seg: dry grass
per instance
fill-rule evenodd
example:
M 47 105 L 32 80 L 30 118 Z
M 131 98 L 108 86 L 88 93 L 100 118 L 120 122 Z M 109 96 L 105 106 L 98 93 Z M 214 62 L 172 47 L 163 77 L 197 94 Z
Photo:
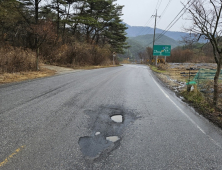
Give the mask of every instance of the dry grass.
M 150 68 L 155 72 L 160 73 L 165 73 L 167 71 L 165 70 L 164 70 L 158 67 L 151 65 L 150 64 Z
M 82 70 L 96 69 L 103 68 L 114 67 L 121 66 L 119 65 L 100 65 L 96 66 L 74 66 L 75 69 L 84 69 Z
M 169 64 L 159 64 L 158 67 L 152 66 L 149 67 L 154 71 L 154 72 L 159 73 L 158 76 L 163 81 L 171 87 L 173 87 L 178 86 L 180 82 L 186 82 L 188 78 L 189 77 L 185 77 L 180 74 L 182 72 L 187 72 L 186 68 L 181 67 L 179 68 L 171 68 L 167 65 Z
M 53 70 L 46 69 L 42 69 L 39 71 L 22 72 L 12 73 L 4 73 L 0 74 L 0 84 L 10 83 L 14 82 L 18 82 L 26 80 L 39 78 L 46 77 L 50 76 L 55 75 L 55 71 Z
M 101 47 L 84 44 L 77 43 L 74 45 L 64 45 L 59 48 L 49 52 L 47 57 L 42 57 L 43 61 L 57 65 L 68 67 L 76 69 L 94 69 L 99 68 L 110 67 L 112 63 L 109 57 L 111 54 L 108 47 L 101 48 Z M 35 71 L 36 66 L 35 65 L 35 53 L 29 49 L 15 48 L 10 46 L 0 47 L 0 84 L 6 83 L 17 82 L 25 80 L 49 76 L 56 74 L 56 70 L 51 69 L 43 68 L 39 71 Z
M 35 62 L 35 53 L 30 50 L 27 49 L 25 50 L 21 48 L 15 48 L 8 46 L 0 48 L 0 84 L 4 84 L 7 83 L 24 81 L 25 80 L 39 78 L 54 75 L 56 71 L 46 69 L 42 69 L 39 71 L 33 71 L 36 69 Z
M 192 49 L 194 50 L 188 49 L 182 49 L 176 48 L 171 51 L 171 56 L 167 58 L 167 61 L 173 63 L 183 63 L 187 62 L 192 63 L 200 63 L 198 62 L 210 63 L 215 62 L 213 55 L 214 54 L 211 54 L 208 56 L 202 51 L 198 49 Z
M 131 64 L 131 63 L 128 59 L 125 59 L 119 63 L 123 64 Z
M 41 58 L 43 59 L 45 63 L 53 64 L 54 65 L 67 66 L 69 67 L 95 65 L 110 65 L 111 61 L 110 57 L 112 57 L 112 54 L 109 47 L 107 46 L 101 47 L 84 43 L 80 43 L 76 42 L 75 44 L 66 44 L 54 49 L 53 51 L 49 49 L 47 50 L 45 49 L 42 53 L 43 57 Z
M 73 70 L 68 68 L 62 67 L 53 67 L 55 66 L 50 67 L 50 64 L 47 68 L 42 65 L 44 64 L 39 64 L 41 65 L 41 69 L 38 71 L 23 72 L 9 73 L 4 73 L 0 74 L 0 84 L 12 83 L 13 82 L 18 82 L 26 80 L 39 78 L 51 76 L 56 74 L 70 71 L 74 71 Z M 95 69 L 111 67 L 116 67 L 116 64 L 115 66 L 111 65 L 105 65 L 103 66 L 83 66 L 75 67 L 75 70 L 79 69 L 86 70 L 91 69 Z
M 0 48 L 0 73 L 12 73 L 26 71 L 34 71 L 35 69 L 35 53 L 30 50 L 24 50 L 21 48 L 15 48 L 8 46 L 10 47 Z

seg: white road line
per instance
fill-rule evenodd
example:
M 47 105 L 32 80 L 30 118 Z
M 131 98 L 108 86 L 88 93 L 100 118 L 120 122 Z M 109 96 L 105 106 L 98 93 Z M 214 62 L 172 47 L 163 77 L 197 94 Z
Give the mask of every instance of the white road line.
M 206 133 L 196 122 L 195 124 L 195 121 L 190 118 L 176 103 L 169 97 L 170 96 L 165 93 L 165 92 L 155 80 L 151 74 L 151 76 L 152 78 L 155 83 L 165 96 L 175 105 L 178 110 L 180 110 L 180 112 L 190 120 L 201 132 L 205 135 L 217 146 L 222 149 L 222 146 L 218 143 L 212 138 L 208 135 Z

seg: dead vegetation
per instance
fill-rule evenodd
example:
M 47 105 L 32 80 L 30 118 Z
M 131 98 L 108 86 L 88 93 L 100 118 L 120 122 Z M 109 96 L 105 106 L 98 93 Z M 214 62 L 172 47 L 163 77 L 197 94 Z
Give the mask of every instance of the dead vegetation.
M 85 66 L 94 65 L 105 65 L 103 66 L 111 65 L 111 59 L 112 55 L 110 50 L 108 46 L 101 47 L 87 44 L 88 43 L 77 43 L 77 41 L 74 45 L 69 44 L 65 44 L 57 48 L 53 49 L 44 47 L 41 52 L 41 58 L 44 62 L 45 63 L 56 65 L 72 67 Z
M 35 69 L 35 53 L 34 53 L 30 50 L 25 50 L 21 48 L 14 48 L 10 46 L 6 46 L 8 47 L 0 48 L 0 73 L 12 73 L 24 71 L 34 71 Z
M 23 81 L 25 80 L 39 78 L 54 75 L 55 71 L 47 69 L 43 69 L 43 68 L 38 71 L 34 71 L 36 70 L 35 59 L 35 53 L 28 49 L 16 48 L 14 48 L 10 46 L 7 46 L 0 48 L 0 84 Z
M 10 83 L 14 82 L 18 82 L 26 80 L 34 79 L 39 78 L 51 76 L 55 74 L 55 71 L 54 70 L 46 69 L 43 68 L 39 71 L 32 71 L 24 72 L 8 73 L 4 73 L 0 74 L 0 84 Z
M 111 52 L 107 46 L 103 47 L 95 46 L 84 43 L 76 43 L 73 45 L 63 45 L 57 49 L 58 46 L 50 47 L 55 50 L 47 49 L 47 45 L 41 50 L 40 57 L 40 63 L 46 63 L 54 65 L 67 67 L 75 69 L 90 69 L 106 67 L 110 66 L 112 64 L 111 59 Z M 36 53 L 29 49 L 18 48 L 10 46 L 5 46 L 0 48 L 0 84 L 5 83 L 16 82 L 24 80 L 54 75 L 56 71 L 45 69 L 40 67 L 40 69 L 36 72 Z M 115 64 L 118 64 L 117 60 Z

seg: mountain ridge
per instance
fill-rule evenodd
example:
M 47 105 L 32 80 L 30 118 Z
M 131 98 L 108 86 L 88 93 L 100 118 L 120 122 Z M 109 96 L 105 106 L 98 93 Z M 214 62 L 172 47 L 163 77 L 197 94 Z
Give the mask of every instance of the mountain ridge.
M 154 28 L 146 26 L 131 26 L 125 23 L 128 28 L 126 31 L 127 35 L 127 37 L 136 37 L 142 35 L 152 34 L 152 36 L 154 32 Z M 190 35 L 189 34 L 185 32 L 173 31 L 167 31 L 164 35 L 177 41 L 182 41 L 182 37 L 186 36 Z M 160 34 L 163 33 L 164 30 L 157 28 L 156 29 L 156 34 Z

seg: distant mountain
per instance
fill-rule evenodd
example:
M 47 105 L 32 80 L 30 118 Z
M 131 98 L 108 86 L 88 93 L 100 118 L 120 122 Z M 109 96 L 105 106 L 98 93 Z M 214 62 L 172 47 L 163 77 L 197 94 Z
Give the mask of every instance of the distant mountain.
M 138 42 L 141 46 L 148 47 L 148 46 L 151 47 L 153 46 L 153 34 L 148 34 L 146 35 L 142 35 L 134 37 L 130 37 L 128 38 L 129 40 Z M 175 47 L 179 46 L 179 42 L 167 36 L 163 35 L 162 34 L 161 38 L 160 38 L 155 41 L 155 45 L 171 45 L 171 48 L 175 48 Z M 156 38 L 160 36 L 160 34 L 156 34 Z
M 135 37 L 141 35 L 152 34 L 154 33 L 154 29 L 150 27 L 136 26 L 131 26 L 125 23 L 128 28 L 126 31 L 128 37 Z M 179 41 L 183 39 L 181 38 L 190 34 L 183 32 L 179 32 L 169 31 L 165 33 L 165 36 L 169 37 L 177 41 Z M 165 30 L 159 29 L 157 28 L 156 30 L 156 34 L 160 34 Z

